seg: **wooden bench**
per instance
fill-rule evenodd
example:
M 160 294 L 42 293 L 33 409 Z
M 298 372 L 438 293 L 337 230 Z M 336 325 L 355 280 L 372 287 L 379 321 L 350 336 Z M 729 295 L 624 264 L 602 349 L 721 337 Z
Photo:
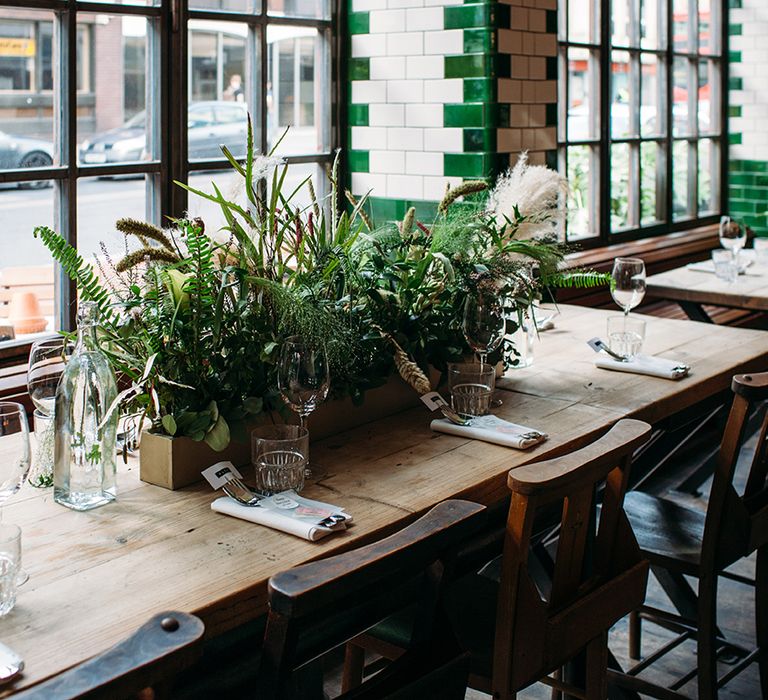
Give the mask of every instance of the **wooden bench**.
M 43 266 L 32 266 L 8 267 L 0 269 L 0 317 L 7 317 L 7 308 L 14 293 L 25 292 L 32 292 L 36 294 L 40 304 L 40 311 L 43 316 L 54 316 L 54 270 L 52 264 Z

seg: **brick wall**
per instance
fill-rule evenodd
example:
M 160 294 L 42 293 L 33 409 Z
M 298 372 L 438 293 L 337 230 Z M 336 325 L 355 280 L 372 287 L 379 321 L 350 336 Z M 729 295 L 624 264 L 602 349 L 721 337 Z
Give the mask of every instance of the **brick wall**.
M 513 0 L 464 3 L 460 0 L 350 0 L 349 31 L 349 144 L 350 186 L 356 196 L 372 190 L 372 209 L 375 220 L 401 219 L 409 206 L 416 206 L 419 217 L 429 218 L 445 191 L 446 184 L 456 185 L 467 179 L 491 178 L 523 149 L 532 151 L 532 162 L 554 161 L 556 81 L 556 0 Z
M 760 235 L 768 236 L 768 124 L 768 45 L 765 40 L 768 35 L 768 2 L 764 0 L 730 0 L 730 94 L 730 151 L 729 164 L 730 174 L 728 211 L 734 216 L 741 218 Z

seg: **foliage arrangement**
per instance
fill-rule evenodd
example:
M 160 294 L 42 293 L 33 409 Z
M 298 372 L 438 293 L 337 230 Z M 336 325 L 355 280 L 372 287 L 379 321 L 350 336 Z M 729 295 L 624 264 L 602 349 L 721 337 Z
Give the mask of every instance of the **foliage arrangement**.
M 115 226 L 125 235 L 125 253 L 115 262 L 104 247 L 95 269 L 57 234 L 44 226 L 34 231 L 77 285 L 81 299 L 96 300 L 102 313 L 101 343 L 123 387 L 118 398 L 124 410 L 146 414 L 157 431 L 204 440 L 217 451 L 224 448 L 232 438 L 243 438 L 245 425 L 263 411 L 282 410 L 275 376 L 282 339 L 299 334 L 309 343 L 325 344 L 331 366 L 333 394 L 361 400 L 366 390 L 384 383 L 395 370 L 422 392 L 429 384 L 423 371 L 429 364 L 439 369 L 469 353 L 460 326 L 466 295 L 477 292 L 504 299 L 511 315 L 520 314 L 550 287 L 605 284 L 602 274 L 561 270 L 566 248 L 556 240 L 566 183 L 548 168 L 528 165 L 524 158 L 489 191 L 485 181 L 469 182 L 447 191 L 433 222 L 420 222 L 411 208 L 402 222 L 375 227 L 366 209 L 367 196 L 357 199 L 345 192 L 349 207 L 343 207 L 338 177 L 338 156 L 328 174 L 330 194 L 318 200 L 311 178 L 289 191 L 286 182 L 288 166 L 273 154 L 255 157 L 250 125 L 246 160 L 241 163 L 222 148 L 241 184 L 241 196 L 228 199 L 213 182 L 211 193 L 185 186 L 189 191 L 218 205 L 227 225 L 211 233 L 200 219 L 180 219 L 165 230 L 133 219 L 120 219 Z M 507 343 L 504 360 L 514 362 L 513 348 Z

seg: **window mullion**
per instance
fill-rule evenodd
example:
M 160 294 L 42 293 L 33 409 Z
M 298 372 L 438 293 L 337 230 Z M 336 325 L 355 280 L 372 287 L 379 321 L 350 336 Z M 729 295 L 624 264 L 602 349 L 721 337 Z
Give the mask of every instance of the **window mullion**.
M 610 120 L 611 68 L 612 55 L 610 43 L 611 31 L 611 5 L 610 0 L 602 0 L 600 20 L 600 103 L 599 107 L 600 119 L 600 142 L 599 161 L 600 185 L 598 189 L 599 195 L 599 220 L 598 224 L 599 236 L 604 243 L 609 243 L 610 235 L 610 208 L 611 186 Z

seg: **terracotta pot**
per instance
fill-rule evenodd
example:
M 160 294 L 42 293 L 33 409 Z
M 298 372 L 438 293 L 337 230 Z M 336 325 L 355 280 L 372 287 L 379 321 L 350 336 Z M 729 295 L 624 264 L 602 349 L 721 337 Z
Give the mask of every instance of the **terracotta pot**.
M 16 292 L 12 294 L 8 311 L 8 318 L 15 330 L 16 334 L 27 334 L 40 332 L 44 331 L 47 325 L 47 321 L 41 314 L 38 298 L 34 292 Z

